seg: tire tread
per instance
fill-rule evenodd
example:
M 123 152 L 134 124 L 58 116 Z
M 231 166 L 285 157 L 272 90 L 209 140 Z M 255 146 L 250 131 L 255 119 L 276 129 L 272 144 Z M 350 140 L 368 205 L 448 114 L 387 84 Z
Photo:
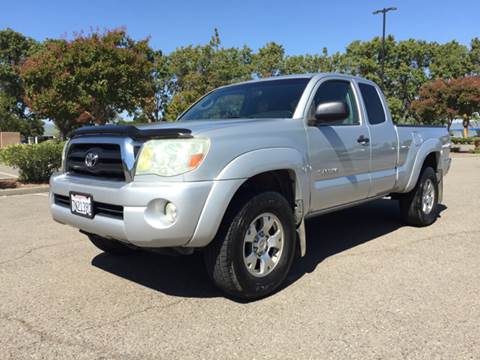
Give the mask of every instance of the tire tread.
M 244 299 L 252 299 L 261 297 L 275 290 L 275 288 L 269 288 L 259 292 L 252 292 L 243 287 L 239 278 L 239 274 L 236 273 L 233 260 L 234 243 L 236 240 L 236 232 L 240 228 L 247 217 L 247 213 L 253 208 L 260 206 L 266 202 L 272 202 L 285 207 L 290 208 L 287 200 L 279 193 L 270 191 L 247 197 L 241 196 L 240 198 L 244 200 L 232 205 L 227 211 L 222 222 L 215 238 L 205 250 L 204 256 L 207 269 L 209 275 L 216 285 L 231 296 Z M 292 215 L 291 224 L 284 224 L 284 226 L 294 227 L 293 214 Z M 289 269 L 294 256 L 287 264 Z
M 428 166 L 423 168 L 416 185 L 409 193 L 404 194 L 399 200 L 401 217 L 405 223 L 412 226 L 421 227 L 430 225 L 436 220 L 438 213 L 437 205 L 438 197 L 438 190 L 436 180 L 436 175 L 434 169 Z M 419 206 L 421 201 L 423 184 L 427 178 L 431 178 L 433 180 L 435 188 L 435 193 L 436 197 L 434 207 L 429 215 L 423 214 Z

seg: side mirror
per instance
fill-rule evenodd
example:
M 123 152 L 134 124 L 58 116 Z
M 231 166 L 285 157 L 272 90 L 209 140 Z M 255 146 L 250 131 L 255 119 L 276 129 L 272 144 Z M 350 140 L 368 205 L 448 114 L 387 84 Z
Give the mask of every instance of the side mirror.
M 327 102 L 321 103 L 317 106 L 314 117 L 316 117 L 308 122 L 311 125 L 315 125 L 319 123 L 326 123 L 338 121 L 346 119 L 350 115 L 349 109 L 346 103 L 342 101 L 333 101 L 331 102 Z

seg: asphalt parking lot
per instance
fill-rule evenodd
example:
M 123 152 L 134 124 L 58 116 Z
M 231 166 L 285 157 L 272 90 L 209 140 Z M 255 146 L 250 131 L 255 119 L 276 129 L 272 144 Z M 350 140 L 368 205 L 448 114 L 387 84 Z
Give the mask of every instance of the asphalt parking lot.
M 49 215 L 46 194 L 0 197 L 0 359 L 46 358 L 105 359 L 272 358 L 363 359 L 479 359 L 480 352 L 480 157 L 454 158 L 452 169 L 445 182 L 445 203 L 438 221 L 430 227 L 420 229 L 401 226 L 396 201 L 383 200 L 311 220 L 307 227 L 308 255 L 297 262 L 284 288 L 269 298 L 246 304 L 227 299 L 213 287 L 208 279 L 200 256 L 168 257 L 159 254 L 141 253 L 128 258 L 116 258 L 100 252 L 77 230 L 52 222 Z

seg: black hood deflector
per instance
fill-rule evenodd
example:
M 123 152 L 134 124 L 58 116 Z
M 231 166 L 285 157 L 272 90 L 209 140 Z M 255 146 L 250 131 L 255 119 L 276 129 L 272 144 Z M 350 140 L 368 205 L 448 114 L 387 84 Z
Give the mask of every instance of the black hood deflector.
M 188 138 L 192 138 L 191 130 L 183 128 L 164 128 L 140 129 L 132 125 L 105 125 L 103 126 L 88 126 L 77 129 L 69 136 L 72 138 L 96 136 L 110 136 L 129 137 L 137 141 L 143 141 L 153 139 L 169 139 Z

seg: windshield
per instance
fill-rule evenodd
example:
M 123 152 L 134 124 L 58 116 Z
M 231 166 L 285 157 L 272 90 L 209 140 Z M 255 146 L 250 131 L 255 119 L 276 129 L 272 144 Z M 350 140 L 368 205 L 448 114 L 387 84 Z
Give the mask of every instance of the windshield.
M 236 85 L 218 89 L 207 95 L 189 109 L 178 121 L 214 119 L 253 118 L 292 118 L 297 105 L 302 94 L 310 78 L 300 78 L 295 79 L 271 80 Z

